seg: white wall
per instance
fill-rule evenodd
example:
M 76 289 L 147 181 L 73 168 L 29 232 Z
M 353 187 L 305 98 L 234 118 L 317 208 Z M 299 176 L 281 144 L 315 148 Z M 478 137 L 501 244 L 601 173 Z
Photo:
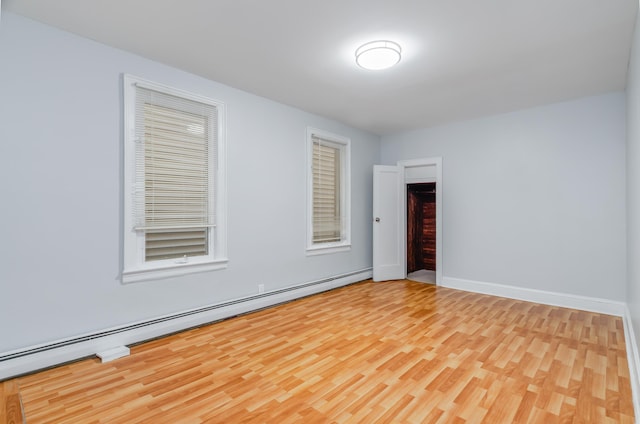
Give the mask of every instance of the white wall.
M 260 283 L 269 291 L 371 267 L 371 196 L 372 165 L 379 160 L 379 137 L 119 50 L 51 28 L 4 11 L 0 33 L 0 231 L 0 354 L 10 350 L 255 294 Z M 124 285 L 119 280 L 122 264 L 122 182 L 122 128 L 121 73 L 130 73 L 150 80 L 197 93 L 225 102 L 228 115 L 228 247 L 229 269 L 172 279 Z M 308 125 L 352 138 L 352 250 L 347 253 L 305 257 L 306 192 L 305 132 Z
M 393 164 L 399 160 L 438 156 L 443 157 L 443 276 L 449 277 L 621 301 L 625 299 L 625 98 L 623 92 L 605 95 L 417 131 L 382 137 L 381 157 L 383 164 Z
M 630 311 L 636 338 L 636 345 L 640 346 L 640 14 L 637 15 L 627 83 L 627 161 L 626 165 L 627 177 L 627 271 L 628 275 L 627 288 L 627 303 Z

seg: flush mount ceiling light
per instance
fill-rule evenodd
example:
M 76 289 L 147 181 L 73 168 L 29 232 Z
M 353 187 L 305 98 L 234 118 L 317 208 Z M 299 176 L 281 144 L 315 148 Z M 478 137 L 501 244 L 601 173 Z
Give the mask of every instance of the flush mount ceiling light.
M 379 40 L 366 43 L 358 48 L 355 53 L 356 57 L 356 62 L 361 68 L 372 70 L 379 70 L 388 68 L 394 66 L 400 61 L 401 55 L 401 49 L 400 45 L 394 42 L 386 40 Z

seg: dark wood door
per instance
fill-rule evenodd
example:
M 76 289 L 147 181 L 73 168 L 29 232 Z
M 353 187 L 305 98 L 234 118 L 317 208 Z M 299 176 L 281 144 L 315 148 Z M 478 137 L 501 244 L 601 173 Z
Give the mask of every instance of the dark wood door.
M 435 183 L 423 183 L 419 184 L 411 184 L 407 185 L 407 272 L 410 273 L 421 269 L 432 270 L 436 270 L 436 218 Z

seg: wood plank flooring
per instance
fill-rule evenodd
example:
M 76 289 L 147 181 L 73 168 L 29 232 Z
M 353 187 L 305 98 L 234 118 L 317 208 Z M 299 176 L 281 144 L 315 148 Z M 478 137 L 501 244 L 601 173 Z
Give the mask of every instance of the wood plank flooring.
M 392 423 L 633 423 L 633 408 L 621 318 L 470 293 L 405 280 L 381 283 L 364 282 L 132 347 L 131 356 L 104 364 L 93 358 L 17 379 L 28 424 L 50 423 Z
M 18 385 L 16 380 L 11 380 L 0 383 L 0 423 L 13 424 L 22 424 L 24 420 L 21 405 Z

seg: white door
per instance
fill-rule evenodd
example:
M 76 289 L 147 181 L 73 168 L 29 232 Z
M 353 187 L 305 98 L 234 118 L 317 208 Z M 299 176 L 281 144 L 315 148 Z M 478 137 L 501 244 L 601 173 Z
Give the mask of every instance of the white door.
M 403 221 L 401 214 L 404 198 L 403 187 L 404 181 L 403 168 L 399 166 L 390 166 L 374 165 L 373 188 L 373 281 L 381 281 L 405 278 L 405 249 L 402 228 Z

